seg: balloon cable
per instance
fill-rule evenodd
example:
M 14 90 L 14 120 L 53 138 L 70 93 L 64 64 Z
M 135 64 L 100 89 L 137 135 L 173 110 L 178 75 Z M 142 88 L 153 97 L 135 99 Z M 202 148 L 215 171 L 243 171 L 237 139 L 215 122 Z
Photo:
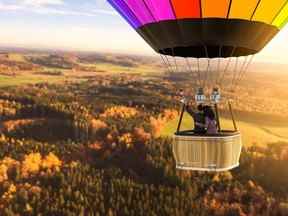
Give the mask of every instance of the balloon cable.
M 173 74 L 175 72 L 173 67 L 171 63 L 166 55 L 164 55 L 165 58 L 170 68 L 170 69 L 172 72 Z
M 218 84 L 218 79 L 220 75 L 221 60 L 222 54 L 222 46 L 219 46 L 219 54 L 218 58 L 217 71 L 215 75 L 215 88 Z
M 188 69 L 193 75 L 193 82 L 195 79 L 196 82 L 196 86 L 198 84 L 197 75 L 193 70 L 191 67 L 190 63 L 188 58 L 185 58 L 186 62 L 187 66 L 188 64 Z M 196 92 L 196 89 L 194 83 L 193 86 L 194 92 Z
M 176 72 L 179 72 L 176 58 L 174 52 L 174 48 L 172 48 L 172 56 L 174 60 L 175 68 Z
M 238 87 L 237 84 L 241 76 L 241 75 L 243 72 L 248 61 L 248 58 L 250 57 L 246 56 L 245 55 L 245 60 L 243 62 L 241 66 L 238 74 L 236 79 L 234 81 L 234 88 L 236 92 L 238 90 L 236 88 Z
M 233 88 L 233 84 L 235 80 L 237 73 L 238 67 L 239 59 L 240 58 L 236 57 L 235 65 L 231 79 L 230 88 L 230 92 L 232 92 Z
M 255 56 L 256 55 L 251 55 L 249 60 L 244 69 L 238 80 L 236 85 L 238 86 L 236 87 L 237 89 L 239 85 L 243 80 L 245 76 L 248 71 L 249 68 L 252 63 Z
M 169 73 L 171 73 L 171 71 L 169 65 L 169 63 L 168 65 L 161 54 L 160 55 L 160 56 L 164 65 L 165 65 Z
M 221 76 L 220 74 L 219 85 L 221 89 L 223 84 L 224 78 L 229 68 L 230 64 L 232 60 L 232 58 L 231 58 L 233 55 L 235 51 L 236 47 L 233 47 L 232 52 L 230 54 L 228 61 L 226 65 L 223 73 L 222 74 Z
M 207 83 L 209 88 L 209 83 L 208 81 L 209 75 L 210 61 L 209 56 L 208 49 L 206 45 L 204 45 L 205 52 L 207 60 L 207 67 L 205 73 L 204 83 L 203 87 L 206 88 Z
M 202 78 L 200 70 L 200 61 L 198 57 L 197 59 L 197 63 L 198 73 L 199 81 L 199 85 L 203 84 L 202 83 Z M 200 87 L 201 87 L 201 86 L 200 85 Z

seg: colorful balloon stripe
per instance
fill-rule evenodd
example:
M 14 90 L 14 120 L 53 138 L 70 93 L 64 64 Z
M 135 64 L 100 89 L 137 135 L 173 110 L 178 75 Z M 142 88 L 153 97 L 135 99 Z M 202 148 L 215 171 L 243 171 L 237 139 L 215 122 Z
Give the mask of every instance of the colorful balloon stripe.
M 142 25 L 134 14 L 126 4 L 122 1 L 108 0 L 108 1 L 113 8 L 134 28 L 137 28 Z
M 286 4 L 287 0 L 261 0 L 254 15 L 252 19 L 254 21 L 260 21 L 271 25 L 275 17 L 281 10 L 285 4 Z
M 146 4 L 145 4 L 144 0 L 124 0 L 124 1 L 142 24 L 153 23 L 153 22 L 157 22 L 154 17 L 150 10 Z M 166 11 L 166 8 L 165 9 Z
M 229 14 L 229 18 L 236 19 L 241 19 L 250 20 L 252 17 L 256 7 L 259 2 L 259 0 L 233 0 L 233 2 L 232 2 Z M 245 10 L 243 10 L 243 7 L 245 7 Z
M 175 19 L 175 16 L 169 0 L 156 0 L 158 1 L 152 0 L 144 0 L 145 3 L 148 8 L 152 14 L 155 20 L 156 19 L 158 21 L 166 20 Z M 165 10 L 162 9 L 165 8 Z
M 212 0 L 202 0 L 201 4 L 202 10 L 202 17 L 205 18 L 225 18 L 227 17 L 230 5 L 230 0 L 216 0 L 218 1 Z
M 183 0 L 181 1 L 177 0 L 173 0 L 171 1 L 175 12 L 176 17 L 180 19 L 187 18 L 200 18 L 201 16 L 201 8 L 200 3 L 202 3 L 198 0 Z
M 170 20 L 190 18 L 216 18 L 239 19 L 257 21 L 273 25 L 281 29 L 286 24 L 288 17 L 288 0 L 212 0 L 108 0 L 109 3 L 136 29 L 147 24 L 166 20 Z
M 274 20 L 272 24 L 281 28 L 287 23 L 288 19 L 288 0 L 286 4 L 276 18 Z

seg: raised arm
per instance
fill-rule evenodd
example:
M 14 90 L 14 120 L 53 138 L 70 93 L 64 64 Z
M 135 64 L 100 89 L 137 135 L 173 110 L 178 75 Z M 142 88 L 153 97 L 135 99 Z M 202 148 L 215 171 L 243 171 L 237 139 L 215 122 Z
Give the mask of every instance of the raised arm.
M 187 112 L 193 117 L 194 115 L 195 117 L 195 112 L 190 105 L 186 105 L 186 107 L 185 107 Z

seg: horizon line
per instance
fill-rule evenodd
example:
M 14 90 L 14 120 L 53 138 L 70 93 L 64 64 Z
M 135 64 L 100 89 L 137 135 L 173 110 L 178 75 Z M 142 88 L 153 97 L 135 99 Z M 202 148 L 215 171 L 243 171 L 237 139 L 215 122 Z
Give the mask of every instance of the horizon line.
M 138 53 L 134 51 L 129 52 L 122 50 L 113 50 L 105 51 L 101 49 L 97 50 L 93 50 L 78 48 L 57 47 L 53 47 L 49 46 L 45 47 L 46 46 L 38 47 L 34 46 L 28 47 L 25 45 L 1 45 L 0 43 L 0 53 L 1 51 L 8 52 L 9 54 L 9 50 L 10 48 L 12 53 L 14 49 L 17 52 L 25 51 L 38 52 L 46 52 L 44 51 L 51 52 L 62 52 L 67 53 L 71 52 L 78 53 L 104 54 L 123 55 L 135 55 L 141 57 L 155 57 L 155 58 L 160 54 L 156 52 L 152 53 L 153 52 L 152 50 L 151 54 L 147 53 Z M 283 65 L 288 65 L 288 62 L 264 61 L 266 60 L 260 59 L 256 59 L 258 60 L 254 60 L 254 62 L 261 63 Z

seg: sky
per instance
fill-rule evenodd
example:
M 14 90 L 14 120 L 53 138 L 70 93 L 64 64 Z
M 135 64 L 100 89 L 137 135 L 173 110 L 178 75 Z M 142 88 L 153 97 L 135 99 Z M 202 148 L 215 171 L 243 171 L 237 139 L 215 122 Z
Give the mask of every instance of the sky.
M 45 48 L 90 51 L 99 51 L 110 52 L 131 53 L 149 55 L 155 55 L 155 53 L 131 27 L 119 16 L 105 0 L 0 0 L 0 24 L 1 28 L 0 39 L 0 46 L 13 46 L 29 48 Z M 288 27 L 287 25 L 257 57 L 257 61 L 284 63 L 288 62 Z

